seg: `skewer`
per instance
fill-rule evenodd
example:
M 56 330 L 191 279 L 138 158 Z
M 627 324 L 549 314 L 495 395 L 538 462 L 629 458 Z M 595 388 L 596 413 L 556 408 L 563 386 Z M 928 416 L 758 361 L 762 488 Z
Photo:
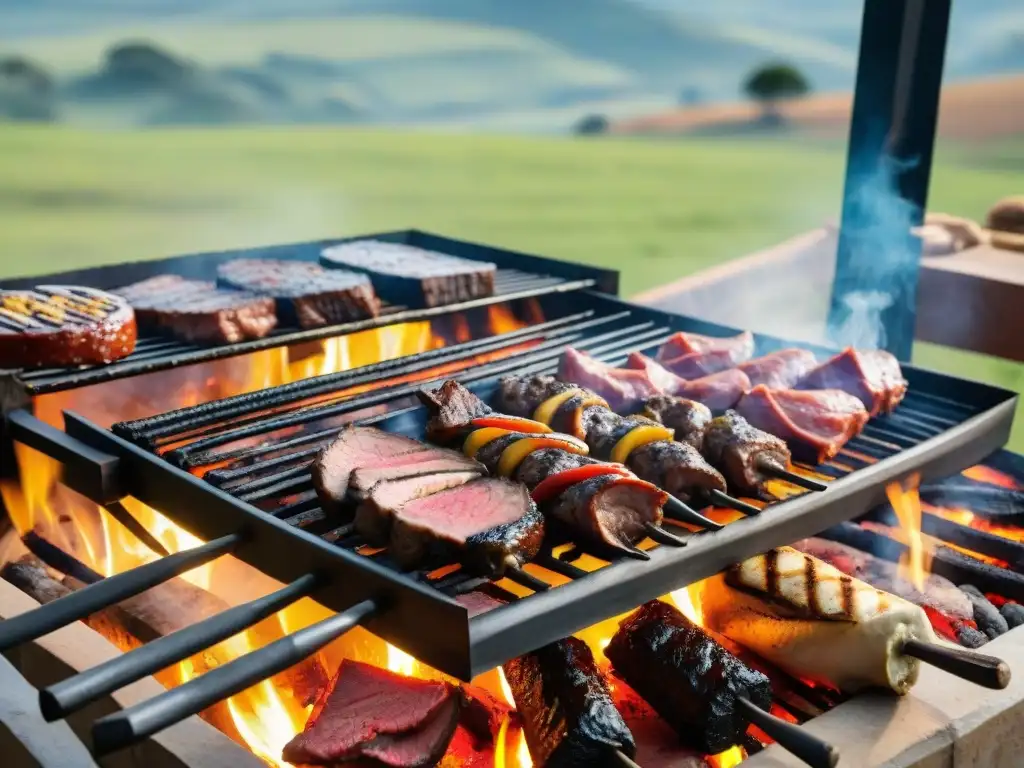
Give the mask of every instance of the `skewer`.
M 1011 670 L 1004 661 L 995 657 L 961 649 L 912 639 L 904 642 L 901 648 L 903 654 L 911 656 L 956 676 L 987 688 L 998 690 L 1006 688 L 1010 682 Z
M 758 707 L 748 699 L 741 696 L 736 701 L 739 708 L 748 719 L 762 730 L 783 748 L 813 768 L 833 768 L 839 763 L 839 754 L 834 747 L 799 727 L 783 720 Z
M 679 521 L 697 525 L 708 530 L 718 530 L 724 527 L 723 525 L 702 515 L 674 496 L 669 495 L 666 503 L 664 509 L 665 514 Z
M 687 545 L 687 541 L 666 530 L 652 522 L 645 523 L 645 529 L 649 537 L 653 540 L 661 544 L 678 547 L 682 547 Z
M 624 753 L 616 749 L 614 752 L 615 759 L 616 758 L 624 768 L 641 768 L 637 763 Z
M 827 490 L 828 485 L 790 471 L 776 463 L 766 459 L 760 459 L 757 463 L 757 468 L 764 473 L 810 491 L 819 492 Z
M 716 489 L 708 490 L 708 497 L 715 505 L 723 507 L 730 508 L 748 515 L 756 515 L 761 513 L 761 509 L 751 504 L 734 498 Z

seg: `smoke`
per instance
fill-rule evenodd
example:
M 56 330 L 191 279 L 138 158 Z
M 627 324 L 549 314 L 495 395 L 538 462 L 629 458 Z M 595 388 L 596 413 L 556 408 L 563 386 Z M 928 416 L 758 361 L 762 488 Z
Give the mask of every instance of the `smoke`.
M 912 233 L 921 220 L 922 210 L 899 193 L 898 177 L 916 165 L 916 161 L 903 161 L 887 156 L 860 164 L 852 172 L 850 194 L 845 202 L 843 221 L 846 253 L 840 253 L 834 287 L 834 304 L 828 327 L 829 338 L 838 345 L 872 349 L 885 346 L 889 340 L 886 329 L 886 315 L 889 310 L 913 312 L 916 299 L 916 284 L 921 241 Z

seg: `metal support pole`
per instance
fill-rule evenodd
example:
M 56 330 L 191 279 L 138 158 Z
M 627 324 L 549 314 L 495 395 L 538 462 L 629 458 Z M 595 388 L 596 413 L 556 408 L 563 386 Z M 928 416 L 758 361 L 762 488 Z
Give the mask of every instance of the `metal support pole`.
M 909 360 L 914 336 L 917 285 L 922 244 L 909 230 L 921 223 L 926 206 L 932 160 L 950 12 L 952 0 L 865 0 L 836 267 L 828 325 L 831 338 L 840 345 L 876 346 L 887 349 L 904 361 Z

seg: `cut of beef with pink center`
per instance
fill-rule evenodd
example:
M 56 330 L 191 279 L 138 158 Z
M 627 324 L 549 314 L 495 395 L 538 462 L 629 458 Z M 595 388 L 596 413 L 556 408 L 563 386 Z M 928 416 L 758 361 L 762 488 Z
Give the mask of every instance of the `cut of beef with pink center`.
M 567 348 L 560 359 L 558 376 L 561 380 L 593 391 L 605 399 L 613 410 L 631 410 L 646 398 L 661 391 L 645 371 L 615 368 L 573 348 Z
M 892 411 L 902 400 L 907 388 L 907 383 L 903 377 L 896 358 L 884 350 L 863 351 L 847 348 L 812 370 L 797 383 L 796 387 L 803 390 L 826 389 L 840 389 L 856 397 L 864 404 L 872 417 Z
M 716 337 L 686 332 L 677 332 L 662 345 L 657 354 L 658 362 L 688 355 L 725 351 L 731 356 L 731 365 L 736 365 L 752 358 L 754 350 L 754 340 L 751 332 L 745 331 L 731 337 Z
M 438 448 L 433 448 L 422 452 L 384 459 L 369 466 L 360 466 L 350 476 L 349 491 L 359 498 L 364 497 L 378 482 L 399 479 L 415 475 L 425 475 L 429 473 L 463 470 L 484 474 L 483 466 L 474 460 L 456 452 Z
M 739 368 L 732 368 L 717 373 L 683 382 L 673 394 L 700 402 L 713 411 L 720 412 L 728 409 L 734 406 L 751 386 L 749 378 Z

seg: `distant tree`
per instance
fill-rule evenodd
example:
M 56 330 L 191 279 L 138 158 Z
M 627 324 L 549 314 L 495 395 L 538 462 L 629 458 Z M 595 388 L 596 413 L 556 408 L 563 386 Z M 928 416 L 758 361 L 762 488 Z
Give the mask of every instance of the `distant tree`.
M 147 42 L 124 42 L 116 44 L 106 51 L 106 75 L 121 82 L 123 87 L 149 89 L 177 88 L 193 74 L 195 67 L 152 44 Z
M 578 121 L 573 128 L 573 132 L 577 135 L 597 135 L 607 133 L 611 124 L 605 116 L 597 114 L 591 114 Z
M 765 116 L 769 118 L 778 118 L 778 102 L 802 96 L 810 91 L 810 84 L 802 73 L 793 66 L 782 63 L 771 63 L 762 66 L 752 72 L 745 81 L 743 88 L 748 97 L 761 103 Z
M 49 122 L 55 120 L 57 115 L 53 78 L 40 66 L 24 58 L 12 56 L 0 59 L 0 119 L 27 121 Z

